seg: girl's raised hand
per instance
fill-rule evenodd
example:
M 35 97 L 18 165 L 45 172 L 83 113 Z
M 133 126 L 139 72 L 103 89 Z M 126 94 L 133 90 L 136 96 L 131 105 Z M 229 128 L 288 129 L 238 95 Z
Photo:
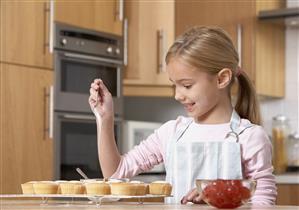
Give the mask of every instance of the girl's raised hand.
M 91 82 L 90 92 L 89 103 L 92 111 L 97 117 L 97 113 L 99 114 L 102 119 L 108 118 L 114 116 L 113 107 L 113 99 L 111 94 L 101 79 L 95 79 L 92 84 Z

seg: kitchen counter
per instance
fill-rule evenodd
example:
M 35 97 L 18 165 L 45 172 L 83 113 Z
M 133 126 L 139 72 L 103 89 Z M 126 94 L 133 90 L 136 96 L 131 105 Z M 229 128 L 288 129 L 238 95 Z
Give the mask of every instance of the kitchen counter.
M 126 202 L 119 202 L 107 203 L 97 206 L 86 201 L 78 201 L 70 203 L 63 203 L 56 201 L 50 201 L 46 204 L 41 204 L 41 201 L 7 200 L 0 200 L 0 210 L 18 210 L 22 209 L 35 210 L 41 210 L 45 209 L 49 210 L 68 209 L 76 209 L 95 210 L 99 209 L 114 210 L 128 210 L 132 209 L 133 210 L 143 208 L 141 209 L 156 210 L 191 210 L 195 209 L 206 210 L 214 210 L 216 209 L 207 205 L 197 205 L 193 204 L 187 205 L 170 205 L 158 203 L 146 203 L 140 204 L 133 202 L 130 203 Z M 299 206 L 275 206 L 263 207 L 243 206 L 237 209 L 240 210 L 298 210 Z
M 277 175 L 275 175 L 275 179 L 277 184 L 299 184 L 299 172 L 290 172 L 286 173 Z

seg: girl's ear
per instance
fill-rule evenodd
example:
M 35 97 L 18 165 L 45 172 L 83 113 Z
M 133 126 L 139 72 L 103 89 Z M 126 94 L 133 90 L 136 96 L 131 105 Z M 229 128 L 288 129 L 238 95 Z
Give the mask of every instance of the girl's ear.
M 217 76 L 217 80 L 218 88 L 221 89 L 225 88 L 231 83 L 232 75 L 232 71 L 230 69 L 226 68 L 222 69 L 222 70 L 218 72 Z

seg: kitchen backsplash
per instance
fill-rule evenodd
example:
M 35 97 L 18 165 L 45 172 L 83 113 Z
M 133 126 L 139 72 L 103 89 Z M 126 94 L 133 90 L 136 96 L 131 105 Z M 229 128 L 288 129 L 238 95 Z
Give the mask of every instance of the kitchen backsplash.
M 297 81 L 297 75 L 299 71 L 299 28 L 287 28 L 286 32 L 286 91 L 285 98 L 281 99 L 273 99 L 269 98 L 260 100 L 263 125 L 267 132 L 271 135 L 272 117 L 278 114 L 286 115 L 290 120 L 291 128 L 295 131 L 297 127 L 298 119 L 298 93 L 299 85 Z M 125 120 L 136 120 L 147 121 L 164 122 L 173 119 L 180 115 L 185 115 L 185 112 L 182 106 L 172 98 L 160 98 L 138 97 L 125 97 L 124 103 L 125 105 Z

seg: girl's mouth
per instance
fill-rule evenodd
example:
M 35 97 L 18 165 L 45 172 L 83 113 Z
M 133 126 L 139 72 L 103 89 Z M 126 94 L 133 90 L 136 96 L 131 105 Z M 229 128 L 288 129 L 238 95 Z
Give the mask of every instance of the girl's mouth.
M 186 111 L 191 112 L 193 111 L 195 103 L 187 103 L 189 104 L 184 104 L 184 109 L 185 107 Z

